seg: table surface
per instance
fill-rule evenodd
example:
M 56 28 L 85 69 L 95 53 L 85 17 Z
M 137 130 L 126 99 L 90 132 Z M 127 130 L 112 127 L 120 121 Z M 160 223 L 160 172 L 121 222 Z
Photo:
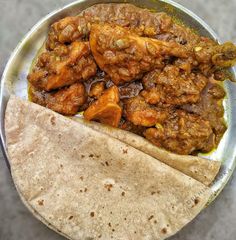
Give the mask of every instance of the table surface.
M 50 230 L 32 216 L 21 202 L 12 182 L 9 172 L 7 168 L 1 150 L 0 153 L 0 240 L 58 240 L 65 239 Z M 14 48 L 24 35 L 38 20 L 51 11 L 72 1 L 68 0 L 0 0 L 0 74 L 3 70 L 6 62 Z M 232 240 L 236 239 L 236 171 L 233 177 L 224 190 L 214 203 L 205 210 L 191 223 L 187 226 L 179 233 L 170 239 L 175 240 Z M 230 40 L 236 42 L 236 0 L 196 0 L 192 1 L 188 0 L 176 0 L 180 3 L 190 9 L 207 22 L 218 34 L 224 41 Z

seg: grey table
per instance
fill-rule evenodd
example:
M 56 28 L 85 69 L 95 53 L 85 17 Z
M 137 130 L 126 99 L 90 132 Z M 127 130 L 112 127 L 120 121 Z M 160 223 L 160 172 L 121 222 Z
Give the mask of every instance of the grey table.
M 15 190 L 8 170 L 4 161 L 2 154 L 0 150 L 0 240 L 60 240 L 65 239 L 50 230 L 33 217 L 23 205 L 20 200 Z M 7 60 L 16 45 L 27 31 L 42 17 L 51 11 L 70 2 L 69 0 L 0 0 L 0 72 L 2 71 Z M 236 173 L 225 189 L 215 202 L 198 216 L 195 220 L 186 227 L 178 234 L 170 239 L 175 240 L 236 240 Z M 192 10 L 206 21 L 219 35 L 224 41 L 231 40 L 236 42 L 236 0 L 176 0 Z

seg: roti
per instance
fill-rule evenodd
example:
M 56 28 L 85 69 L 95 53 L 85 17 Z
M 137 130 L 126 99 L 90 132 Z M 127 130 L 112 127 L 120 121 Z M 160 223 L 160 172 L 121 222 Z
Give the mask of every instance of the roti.
M 63 235 L 71 239 L 123 239 L 164 239 L 174 234 L 187 224 L 203 209 L 212 193 L 210 189 L 200 182 L 174 169 L 145 153 L 106 134 L 94 130 L 84 124 L 76 122 L 41 106 L 17 98 L 13 96 L 8 103 L 5 116 L 5 129 L 8 155 L 14 182 L 23 200 L 36 216 L 49 226 L 59 231 Z

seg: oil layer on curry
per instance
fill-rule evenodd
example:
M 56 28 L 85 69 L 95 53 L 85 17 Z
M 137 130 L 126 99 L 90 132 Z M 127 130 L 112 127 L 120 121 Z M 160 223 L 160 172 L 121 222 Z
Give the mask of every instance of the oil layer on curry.
M 236 46 L 229 42 L 221 45 L 210 39 L 197 35 L 188 28 L 178 24 L 169 16 L 164 13 L 156 13 L 127 4 L 99 4 L 88 8 L 79 15 L 62 19 L 51 26 L 46 43 L 45 51 L 38 56 L 37 61 L 28 77 L 31 100 L 64 115 L 74 115 L 82 111 L 85 119 L 93 120 L 136 133 L 146 138 L 155 145 L 180 154 L 193 154 L 199 151 L 208 152 L 217 146 L 226 129 L 223 118 L 224 110 L 222 104 L 225 92 L 219 83 L 227 78 L 226 69 L 234 64 L 236 60 Z

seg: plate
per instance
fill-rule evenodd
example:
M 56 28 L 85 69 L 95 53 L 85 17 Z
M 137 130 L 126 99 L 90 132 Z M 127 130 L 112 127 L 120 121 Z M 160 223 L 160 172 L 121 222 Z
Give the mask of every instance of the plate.
M 23 39 L 16 48 L 8 62 L 2 76 L 0 100 L 0 112 L 1 116 L 0 131 L 3 152 L 5 156 L 7 164 L 9 165 L 7 158 L 6 145 L 4 129 L 4 115 L 7 102 L 11 94 L 17 95 L 23 99 L 27 99 L 27 75 L 30 69 L 31 64 L 38 51 L 44 42 L 50 25 L 61 18 L 71 15 L 76 15 L 86 8 L 98 3 L 131 3 L 137 6 L 147 8 L 158 11 L 163 11 L 179 20 L 202 35 L 220 41 L 216 34 L 214 32 L 206 23 L 193 13 L 179 4 L 169 0 L 164 1 L 158 0 L 151 0 L 147 1 L 137 0 L 116 1 L 100 0 L 80 0 L 72 3 L 49 14 L 37 23 Z M 204 157 L 211 159 L 222 161 L 222 166 L 220 171 L 211 187 L 213 193 L 209 203 L 213 201 L 219 194 L 230 178 L 236 165 L 236 84 L 225 80 L 224 85 L 227 95 L 224 100 L 225 118 L 228 128 L 221 141 L 217 149 L 209 154 L 204 154 Z M 230 71 L 236 77 L 235 68 L 231 68 Z

